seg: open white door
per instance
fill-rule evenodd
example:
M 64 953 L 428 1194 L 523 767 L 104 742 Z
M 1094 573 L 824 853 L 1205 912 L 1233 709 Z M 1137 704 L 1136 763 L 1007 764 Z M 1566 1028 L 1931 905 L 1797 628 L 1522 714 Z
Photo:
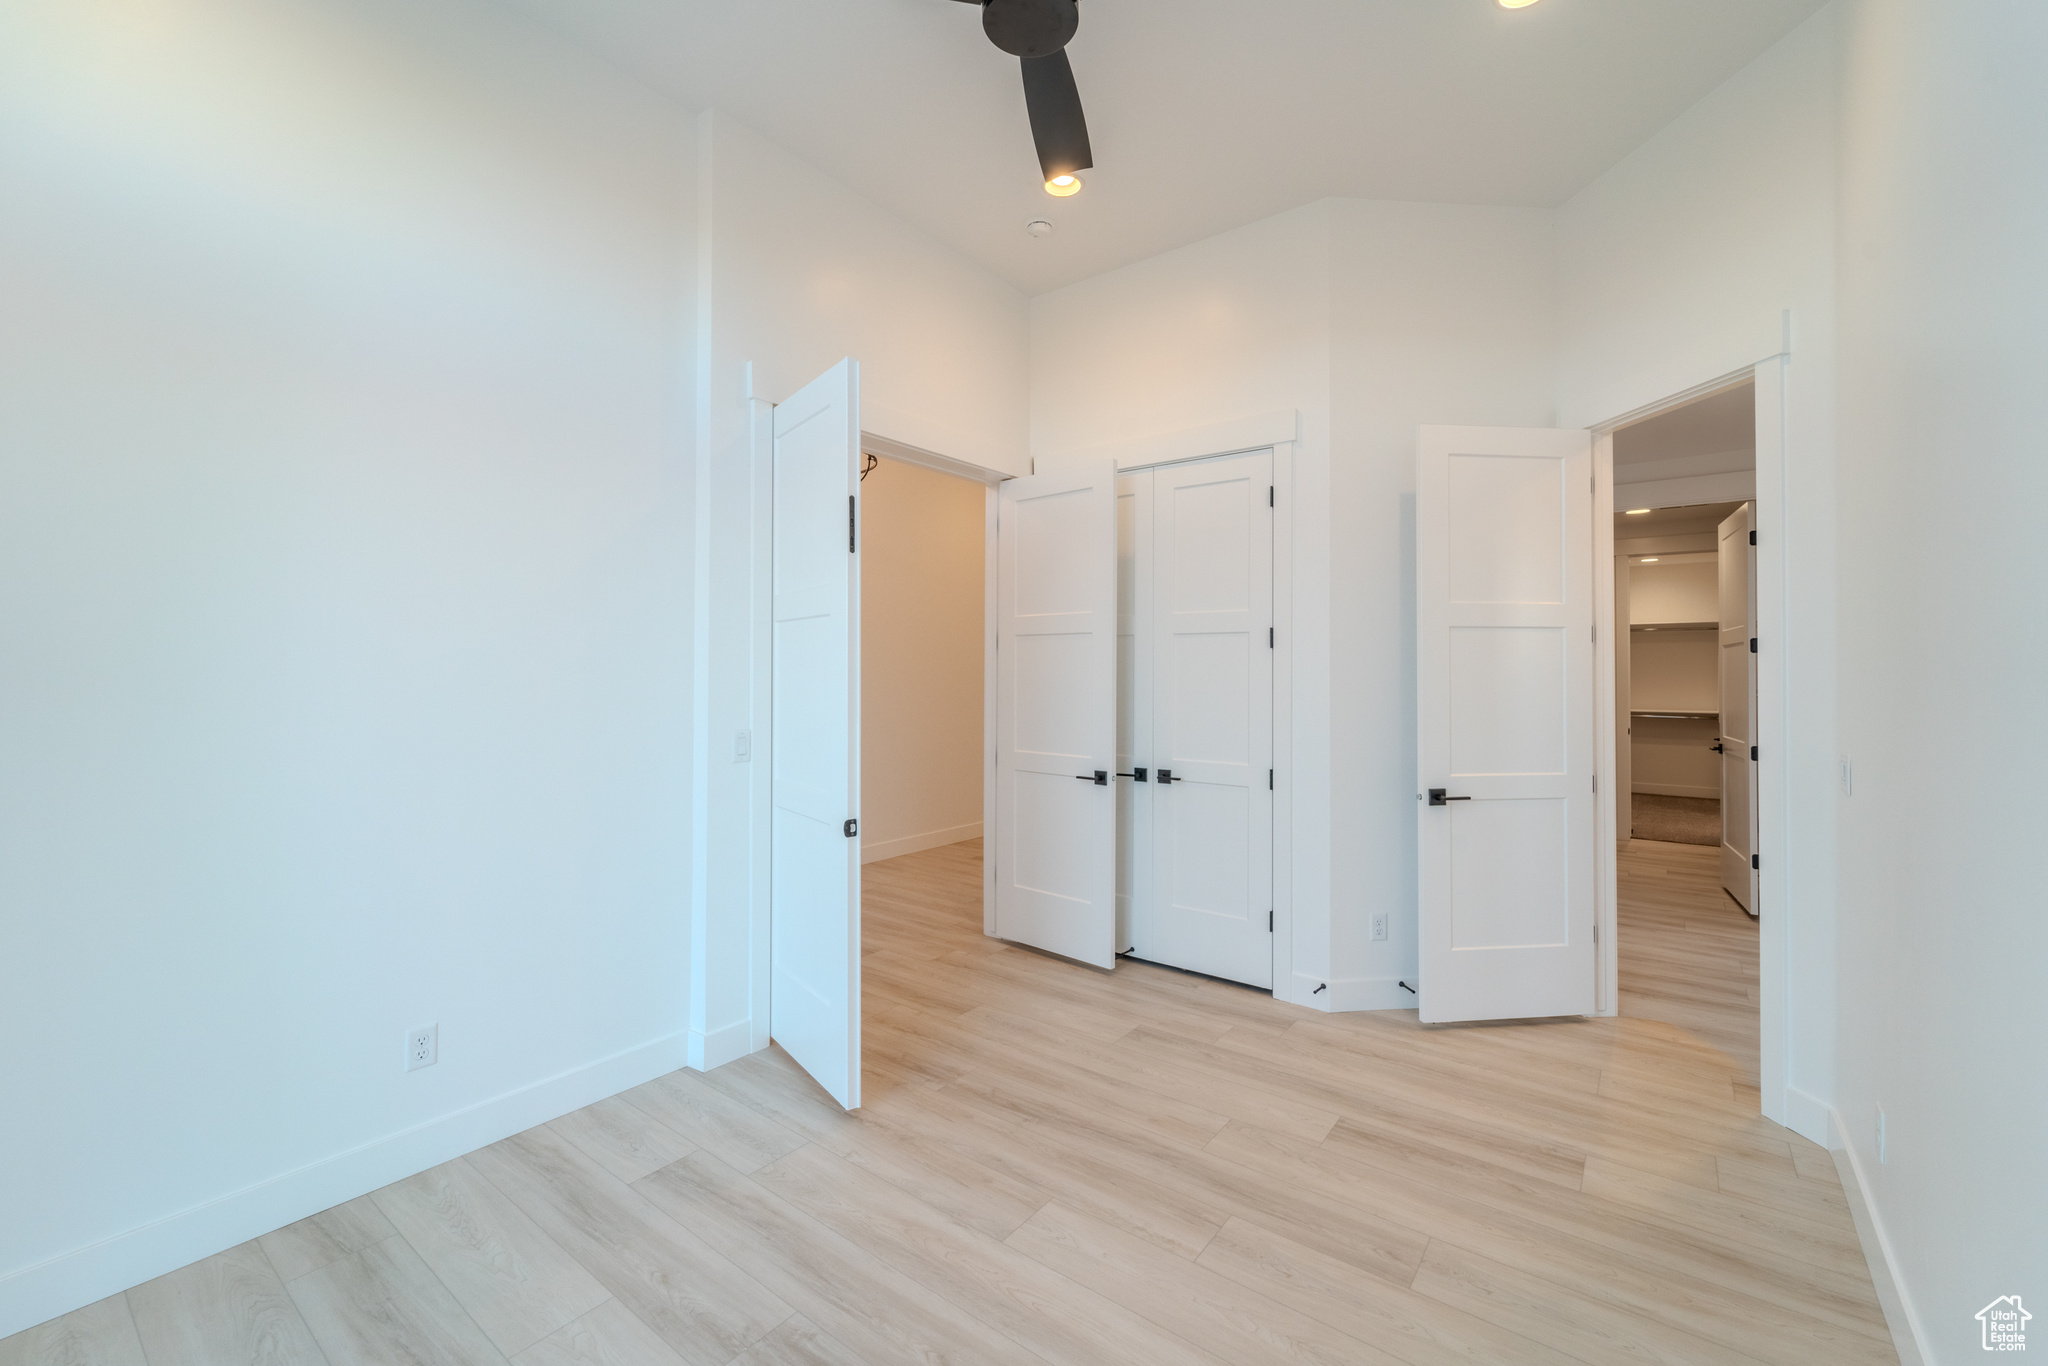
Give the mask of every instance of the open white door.
M 1726 890 L 1753 916 L 1757 914 L 1756 821 L 1757 808 L 1755 746 L 1756 655 L 1754 651 L 1755 549 L 1751 542 L 1754 506 L 1746 503 L 1719 525 L 1717 547 L 1719 595 L 1719 690 L 1722 818 L 1721 879 Z
M 1584 431 L 1425 426 L 1420 435 L 1417 499 L 1417 605 L 1420 868 L 1420 1014 L 1425 1023 L 1585 1014 L 1595 1010 L 1594 640 L 1591 434 Z
M 859 450 L 858 367 L 848 358 L 780 405 L 774 412 L 771 911 L 771 1036 L 846 1109 L 860 1106 L 860 847 L 858 827 L 860 703 L 857 505 Z
M 1115 804 L 1117 605 L 1116 471 L 1106 459 L 1058 473 L 1008 480 L 1000 486 L 998 538 L 996 801 L 996 935 L 1107 969 L 1116 955 Z

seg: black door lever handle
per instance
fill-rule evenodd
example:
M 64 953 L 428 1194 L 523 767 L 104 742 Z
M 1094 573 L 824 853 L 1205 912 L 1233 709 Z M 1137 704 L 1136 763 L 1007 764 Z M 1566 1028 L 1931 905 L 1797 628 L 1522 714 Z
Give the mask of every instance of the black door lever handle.
M 1136 767 L 1132 773 L 1119 773 L 1115 776 L 1133 778 L 1139 782 L 1147 782 L 1148 769 L 1144 767 Z
M 1162 768 L 1157 771 L 1156 781 L 1163 786 L 1176 781 L 1184 781 L 1173 777 L 1170 769 Z
M 1465 801 L 1472 799 L 1468 796 L 1446 796 L 1447 789 L 1439 788 L 1430 788 L 1428 792 L 1428 806 L 1444 806 L 1453 801 Z
M 1095 770 L 1092 775 L 1075 775 L 1077 780 L 1088 781 L 1100 786 L 1108 786 L 1109 774 L 1104 770 Z

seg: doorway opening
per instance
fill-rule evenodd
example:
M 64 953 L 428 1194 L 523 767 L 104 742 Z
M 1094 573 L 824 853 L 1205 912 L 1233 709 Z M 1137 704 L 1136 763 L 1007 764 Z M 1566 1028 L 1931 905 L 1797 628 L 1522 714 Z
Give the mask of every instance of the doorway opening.
M 1613 432 L 1613 524 L 1618 1014 L 1672 1023 L 1726 1054 L 1751 1086 L 1760 1085 L 1756 692 L 1756 387 L 1753 382 L 1722 390 Z

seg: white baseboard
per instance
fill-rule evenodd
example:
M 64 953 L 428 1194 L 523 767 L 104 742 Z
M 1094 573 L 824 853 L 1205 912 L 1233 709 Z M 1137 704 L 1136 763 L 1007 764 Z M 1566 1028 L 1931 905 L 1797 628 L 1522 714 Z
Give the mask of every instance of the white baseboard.
M 861 861 L 863 865 L 978 838 L 984 833 L 981 821 L 963 825 L 885 841 L 863 842 Z
M 685 1064 L 685 1036 L 667 1036 L 306 1165 L 94 1243 L 0 1276 L 0 1339 L 102 1299 L 675 1070 Z
M 1722 792 L 1718 786 L 1706 787 L 1637 782 L 1632 787 L 1632 793 L 1719 800 Z
M 1842 1147 L 1845 1141 L 1833 1109 L 1825 1102 L 1796 1088 L 1787 1087 L 1785 1091 L 1785 1126 L 1820 1146 L 1833 1150 Z
M 689 1031 L 687 1051 L 687 1066 L 697 1071 L 709 1071 L 745 1056 L 754 1050 L 752 1018 L 744 1018 L 706 1033 L 693 1029 Z
M 1343 1012 L 1416 1008 L 1418 996 L 1402 986 L 1398 978 L 1358 978 L 1333 980 L 1328 983 L 1327 990 L 1316 997 L 1317 1002 L 1328 1000 L 1327 1009 L 1332 1012 Z M 1311 991 L 1316 984 L 1315 979 L 1307 979 Z
M 1876 1218 L 1860 1168 L 1852 1149 L 1836 1145 L 1831 1151 L 1872 1276 L 1873 1286 L 1892 1336 L 1901 1366 L 1925 1366 L 1932 1360 L 1917 1316 L 1904 1296 L 1890 1242 Z M 1841 1127 L 1837 1119 L 1832 1125 L 1839 1134 Z

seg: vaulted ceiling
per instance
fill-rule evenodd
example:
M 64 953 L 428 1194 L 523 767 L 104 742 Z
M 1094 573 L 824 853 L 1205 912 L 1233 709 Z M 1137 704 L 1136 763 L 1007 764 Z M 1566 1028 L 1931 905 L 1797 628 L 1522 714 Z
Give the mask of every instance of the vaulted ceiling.
M 505 0 L 694 109 L 717 107 L 1029 292 L 1053 288 L 1318 199 L 1337 196 L 1534 206 L 1558 205 L 1818 9 L 1824 0 L 1549 0 L 1511 12 L 1484 0 L 1083 0 L 1080 31 L 1068 49 L 1084 98 L 1097 162 L 1080 196 L 1055 201 L 1040 188 L 1016 63 L 984 39 L 975 7 L 946 0 Z M 1056 231 L 1041 240 L 1023 231 L 1033 217 L 1053 221 Z

